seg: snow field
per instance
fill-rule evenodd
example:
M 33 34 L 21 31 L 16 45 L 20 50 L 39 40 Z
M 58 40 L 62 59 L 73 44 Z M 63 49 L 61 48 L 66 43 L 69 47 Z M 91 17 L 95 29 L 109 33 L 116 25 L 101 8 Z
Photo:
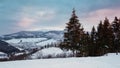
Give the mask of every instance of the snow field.
M 107 55 L 109 56 L 95 57 L 84 57 L 80 58 L 82 57 L 78 58 L 60 58 L 58 59 L 59 58 L 55 59 L 46 59 L 30 60 L 15 61 L 5 62 L 0 62 L 0 68 L 120 68 L 120 55 L 115 55 L 114 53 L 112 54 Z

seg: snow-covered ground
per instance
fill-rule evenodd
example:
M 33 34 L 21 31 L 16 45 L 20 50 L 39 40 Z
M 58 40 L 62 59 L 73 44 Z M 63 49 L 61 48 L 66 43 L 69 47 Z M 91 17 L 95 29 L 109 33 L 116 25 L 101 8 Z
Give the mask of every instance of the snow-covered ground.
M 115 55 L 114 53 L 112 54 L 108 54 L 108 56 L 96 57 L 89 57 L 73 58 L 61 58 L 57 59 L 59 58 L 55 59 L 44 59 L 34 60 L 30 60 L 14 61 L 4 62 L 0 62 L 0 68 L 120 68 L 120 55 Z

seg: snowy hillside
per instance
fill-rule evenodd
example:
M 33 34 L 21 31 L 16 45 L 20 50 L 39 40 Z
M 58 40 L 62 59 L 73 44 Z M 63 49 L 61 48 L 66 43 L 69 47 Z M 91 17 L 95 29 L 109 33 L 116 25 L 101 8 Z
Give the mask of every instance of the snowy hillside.
M 1 39 L 16 47 L 24 48 L 23 47 L 26 49 L 27 48 L 35 48 L 43 46 L 54 43 L 57 43 L 58 41 L 63 39 L 63 31 L 22 31 L 20 32 L 19 32 L 11 34 L 1 36 L 0 39 Z
M 47 45 L 48 44 L 57 43 L 59 41 L 55 39 L 39 38 L 19 38 L 21 39 L 16 39 L 4 40 L 7 42 L 12 45 L 16 47 L 22 47 L 23 48 L 24 46 L 25 49 L 28 48 L 26 49 L 31 48 L 36 48 Z
M 19 39 L 14 39 L 6 40 L 6 42 L 10 43 L 14 43 L 27 42 L 40 42 L 48 39 L 46 38 L 21 38 Z
M 18 53 L 19 52 L 21 51 L 17 48 L 4 41 L 0 40 L 0 52 L 4 52 L 5 53 L 10 54 L 14 52 Z
M 44 46 L 48 44 L 50 44 L 58 42 L 58 41 L 54 39 L 50 39 L 48 40 L 47 40 L 40 42 L 35 45 L 40 46 Z
M 0 62 L 0 68 L 120 68 L 120 60 L 119 62 L 120 58 L 120 55 L 115 55 L 114 53 L 112 54 L 108 54 L 108 56 L 96 57 L 90 57 L 74 58 L 67 58 L 51 59 L 46 59 L 34 60 L 30 60 L 16 61 L 4 62 Z

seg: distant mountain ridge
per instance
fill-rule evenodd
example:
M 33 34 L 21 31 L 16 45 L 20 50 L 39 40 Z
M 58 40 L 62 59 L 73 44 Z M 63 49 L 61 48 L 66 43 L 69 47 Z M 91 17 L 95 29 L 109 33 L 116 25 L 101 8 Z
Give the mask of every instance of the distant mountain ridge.
M 6 40 L 14 38 L 62 38 L 63 36 L 63 31 L 59 31 L 53 30 L 51 31 L 22 31 L 15 33 L 5 35 L 1 36 L 0 37 L 1 40 Z

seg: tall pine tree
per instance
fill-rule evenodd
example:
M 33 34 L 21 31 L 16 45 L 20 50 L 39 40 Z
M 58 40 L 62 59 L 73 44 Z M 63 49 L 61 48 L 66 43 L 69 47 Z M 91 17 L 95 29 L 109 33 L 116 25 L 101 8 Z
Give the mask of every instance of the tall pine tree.
M 118 53 L 118 52 L 120 48 L 120 44 L 119 46 L 120 42 L 120 21 L 116 16 L 114 20 L 112 23 L 112 27 L 114 34 L 114 52 Z
M 103 49 L 104 46 L 103 45 L 104 40 L 103 39 L 103 34 L 104 36 L 103 29 L 103 25 L 101 20 L 97 28 L 97 44 L 96 49 L 98 49 L 96 52 L 96 53 L 98 56 L 103 54 L 101 53 Z
M 106 17 L 103 24 L 101 23 L 99 24 L 97 36 L 97 43 L 99 46 L 99 54 L 102 55 L 106 53 L 108 49 L 110 52 L 113 50 L 113 41 L 114 37 L 112 29 L 108 19 Z
M 104 40 L 103 38 L 104 42 L 104 46 L 105 48 L 108 47 L 110 52 L 113 51 L 113 41 L 114 37 L 112 29 L 108 19 L 106 18 L 105 18 L 103 26 L 104 30 L 103 29 L 104 35 L 103 36 Z
M 75 13 L 75 9 L 73 9 L 72 16 L 70 19 L 70 20 L 67 24 L 66 28 L 64 32 L 64 42 L 62 46 L 63 49 L 72 50 L 74 55 L 75 56 L 76 56 L 76 52 L 79 48 L 80 47 L 80 43 L 79 43 L 82 36 L 84 32 L 83 33 L 83 28 L 82 28 L 80 23 L 79 22 L 78 18 Z
M 96 54 L 96 37 L 97 39 L 96 34 L 97 33 L 94 26 L 93 27 L 91 33 L 91 38 L 90 39 L 91 43 L 89 49 L 90 47 L 89 54 L 91 56 L 95 56 Z

